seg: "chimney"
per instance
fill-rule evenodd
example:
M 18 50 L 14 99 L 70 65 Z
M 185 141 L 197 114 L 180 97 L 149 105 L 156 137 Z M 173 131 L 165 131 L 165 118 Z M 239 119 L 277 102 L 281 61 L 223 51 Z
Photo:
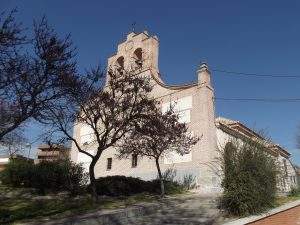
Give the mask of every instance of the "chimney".
M 209 86 L 211 86 L 211 80 L 210 76 L 211 76 L 210 72 L 208 68 L 208 66 L 205 62 L 201 64 L 197 71 L 198 79 L 198 84 L 205 84 Z

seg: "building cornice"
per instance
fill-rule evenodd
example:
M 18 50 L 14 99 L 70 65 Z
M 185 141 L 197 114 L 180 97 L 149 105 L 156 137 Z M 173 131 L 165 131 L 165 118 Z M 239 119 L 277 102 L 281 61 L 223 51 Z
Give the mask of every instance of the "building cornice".
M 261 142 L 267 150 L 273 153 L 278 156 L 279 154 L 285 158 L 289 158 L 291 154 L 279 145 L 266 140 L 254 131 L 237 121 L 234 121 L 229 123 L 225 123 L 220 121 L 216 121 L 216 127 L 221 129 L 222 130 L 227 133 L 229 133 L 235 137 L 240 138 L 247 138 L 251 140 L 256 140 Z

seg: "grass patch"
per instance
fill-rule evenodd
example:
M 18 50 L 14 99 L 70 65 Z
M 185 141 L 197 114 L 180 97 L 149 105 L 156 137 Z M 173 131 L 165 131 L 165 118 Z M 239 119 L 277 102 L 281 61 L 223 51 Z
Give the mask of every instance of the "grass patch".
M 103 209 L 109 209 L 124 208 L 131 205 L 142 202 L 151 202 L 159 199 L 159 196 L 144 193 L 131 196 L 117 197 L 106 197 L 101 199 L 98 204 L 93 204 L 93 203 L 89 195 L 81 196 L 76 198 L 62 197 L 54 197 L 50 199 L 46 198 L 47 196 L 42 197 L 35 194 L 29 196 L 17 194 L 12 196 L 6 197 L 5 196 L 2 191 L 0 210 L 0 224 L 5 223 L 12 223 L 18 221 L 25 222 L 32 219 L 37 220 L 44 218 L 54 219 L 61 218 L 73 215 L 83 214 L 87 212 L 91 212 Z M 24 192 L 24 190 L 19 189 L 16 191 L 0 185 L 0 190 L 12 193 Z
M 67 210 L 71 210 L 77 208 L 78 206 L 83 207 L 88 204 L 82 201 L 81 202 L 67 201 L 65 199 L 48 199 L 36 200 L 24 198 L 22 199 L 17 199 L 11 198 L 3 201 L 0 207 L 0 218 L 1 218 L 0 222 L 11 222 L 24 219 L 38 218 L 52 215 L 56 214 L 61 213 Z
M 296 194 L 298 195 L 288 196 L 281 196 L 276 198 L 275 208 L 276 207 L 277 207 L 281 205 L 286 204 L 286 203 L 298 200 L 300 200 L 300 193 Z

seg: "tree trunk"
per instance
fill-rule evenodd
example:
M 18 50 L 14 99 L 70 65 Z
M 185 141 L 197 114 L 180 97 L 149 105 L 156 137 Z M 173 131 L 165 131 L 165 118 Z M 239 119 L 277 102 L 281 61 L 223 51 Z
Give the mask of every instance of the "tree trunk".
M 96 181 L 95 177 L 94 168 L 96 163 L 97 162 L 93 159 L 89 167 L 90 184 L 91 188 L 91 196 L 94 203 L 98 202 L 98 196 L 96 188 Z
M 164 198 L 165 196 L 165 192 L 164 183 L 162 175 L 160 168 L 159 161 L 159 159 L 155 159 L 157 169 L 160 181 L 161 193 L 161 198 Z

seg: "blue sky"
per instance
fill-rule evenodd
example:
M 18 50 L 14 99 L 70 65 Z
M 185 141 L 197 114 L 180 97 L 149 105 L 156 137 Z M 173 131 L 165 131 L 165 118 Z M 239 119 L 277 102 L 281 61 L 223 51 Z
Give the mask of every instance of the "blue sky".
M 15 7 L 19 9 L 18 18 L 25 26 L 30 27 L 34 18 L 38 19 L 45 14 L 50 22 L 60 34 L 66 34 L 71 33 L 74 43 L 78 49 L 78 59 L 80 70 L 99 63 L 106 64 L 106 58 L 116 50 L 117 43 L 121 41 L 130 30 L 133 22 L 137 23 L 137 30 L 146 30 L 159 37 L 160 43 L 159 67 L 165 81 L 170 84 L 176 84 L 185 83 L 196 79 L 195 71 L 200 61 L 206 60 L 211 67 L 249 73 L 300 75 L 300 2 L 296 1 L 194 1 L 66 1 L 59 0 L 43 1 L 25 0 L 27 1 L 1 0 L 0 5 L 1 10 L 9 10 Z M 235 119 L 257 129 L 265 129 L 275 142 L 289 149 L 293 156 L 292 160 L 300 165 L 300 150 L 296 149 L 296 137 L 297 127 L 300 123 L 300 102 L 283 103 L 216 101 L 217 115 Z M 278 78 L 250 78 L 214 72 L 212 73 L 216 97 L 233 98 L 300 98 L 300 79 Z M 29 138 L 34 139 L 39 130 L 37 126 L 27 127 L 26 133 Z

